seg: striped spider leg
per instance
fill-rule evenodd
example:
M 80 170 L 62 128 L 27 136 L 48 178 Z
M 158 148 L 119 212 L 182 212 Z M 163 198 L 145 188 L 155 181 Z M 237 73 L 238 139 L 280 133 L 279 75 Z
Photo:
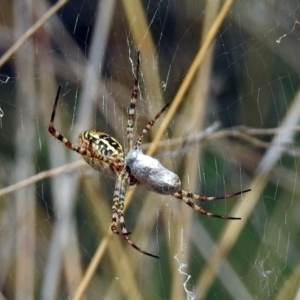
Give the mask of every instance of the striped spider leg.
M 140 252 L 149 256 L 157 258 L 159 257 L 143 250 L 133 243 L 128 237 L 129 233 L 126 228 L 123 212 L 124 206 L 124 201 L 126 189 L 126 185 L 136 185 L 140 183 L 132 174 L 128 164 L 126 164 L 124 169 L 118 174 L 114 192 L 113 203 L 112 211 L 113 211 L 112 223 L 111 228 L 114 233 L 118 234 L 123 235 L 124 239 L 133 247 Z M 137 139 L 136 145 L 139 145 L 142 141 L 143 135 L 149 131 L 158 119 L 167 108 L 170 104 L 166 104 L 156 116 L 153 120 L 150 120 L 140 135 L 138 141 Z M 117 232 L 117 226 L 119 220 L 122 232 Z M 133 151 L 131 149 L 130 153 Z
M 140 252 L 149 256 L 157 258 L 159 257 L 143 250 L 133 243 L 129 237 L 130 232 L 128 232 L 126 228 L 125 221 L 123 213 L 124 207 L 124 201 L 126 189 L 126 186 L 130 185 L 134 186 L 140 183 L 138 181 L 130 172 L 130 170 L 126 164 L 125 167 L 117 176 L 113 199 L 112 215 L 112 219 L 111 230 L 115 233 L 123 236 L 126 241 L 134 248 Z M 135 113 L 136 103 L 138 95 L 139 70 L 140 66 L 140 54 L 138 51 L 137 63 L 135 72 L 135 76 L 134 85 L 131 98 L 130 105 L 128 109 L 127 135 L 128 147 L 128 153 L 132 151 L 133 145 L 133 132 Z M 136 141 L 136 145 L 140 145 L 142 141 L 143 137 L 145 133 L 152 128 L 152 127 L 169 105 L 170 104 L 166 104 L 161 110 L 154 118 L 152 121 L 151 119 L 140 135 L 139 139 Z M 119 222 L 121 229 L 121 233 L 116 229 Z
M 83 156 L 87 163 L 97 170 L 102 171 L 109 177 L 114 177 L 123 169 L 124 165 L 124 158 L 123 149 L 121 145 L 115 139 L 104 133 L 95 129 L 84 131 L 80 134 L 78 138 L 78 142 L 79 146 L 74 145 L 58 131 L 54 128 L 54 121 L 61 88 L 59 86 L 53 107 L 50 122 L 48 127 L 48 131 L 57 139 L 63 143 L 66 147 L 78 153 Z

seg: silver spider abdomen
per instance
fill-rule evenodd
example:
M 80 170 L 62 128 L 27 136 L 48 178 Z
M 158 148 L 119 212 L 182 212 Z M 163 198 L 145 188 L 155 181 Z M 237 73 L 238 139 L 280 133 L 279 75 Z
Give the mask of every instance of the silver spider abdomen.
M 174 193 L 181 189 L 181 183 L 179 178 L 176 174 L 162 166 L 160 162 L 152 157 L 144 154 L 140 148 L 134 149 L 128 153 L 128 155 L 126 158 L 126 163 L 130 170 L 130 173 L 143 185 L 149 190 L 153 191 L 157 193 L 162 194 L 169 195 Z

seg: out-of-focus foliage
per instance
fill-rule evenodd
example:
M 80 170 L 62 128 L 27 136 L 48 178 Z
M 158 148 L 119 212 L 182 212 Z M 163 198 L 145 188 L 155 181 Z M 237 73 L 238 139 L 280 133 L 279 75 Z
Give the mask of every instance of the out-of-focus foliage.
M 132 199 L 125 215 L 132 240 L 143 249 L 161 257 L 157 260 L 141 255 L 117 236 L 110 238 L 95 273 L 87 287 L 87 299 L 213 299 L 293 299 L 299 291 L 299 223 L 298 152 L 297 115 L 299 98 L 300 8 L 298 1 L 244 1 L 233 3 L 204 60 L 192 80 L 163 137 L 164 144 L 156 153 L 164 165 L 179 174 L 185 189 L 208 196 L 218 196 L 251 187 L 253 192 L 243 196 L 211 203 L 200 203 L 203 209 L 220 214 L 233 215 L 244 219 L 234 223 L 198 215 L 187 206 L 173 198 L 149 193 L 142 187 L 133 192 Z M 56 128 L 75 144 L 80 131 L 95 127 L 117 138 L 126 147 L 127 108 L 131 97 L 136 50 L 140 48 L 142 59 L 141 97 L 138 101 L 137 134 L 165 103 L 172 103 L 201 47 L 205 42 L 223 4 L 216 1 L 85 1 L 71 0 L 23 45 L 0 69 L 0 299 L 61 299 L 74 296 L 99 244 L 106 240 L 110 222 L 114 180 L 106 178 L 80 163 L 61 172 L 55 168 L 80 159 L 48 134 L 47 128 L 57 88 L 60 84 L 63 91 L 57 111 Z M 0 51 L 2 56 L 50 7 L 50 3 L 43 1 L 36 3 L 15 0 L 0 2 Z M 2 189 L 47 170 L 51 171 L 48 178 L 38 179 L 26 187 L 16 187 L 11 193 L 1 194 Z M 187 143 L 216 121 L 220 122 L 221 128 L 200 142 Z M 233 132 L 232 127 L 241 125 L 259 129 L 261 134 L 252 135 L 248 129 L 225 135 L 223 129 Z M 145 140 L 150 143 L 163 121 L 159 121 Z M 265 129 L 278 127 L 278 131 L 265 133 Z M 215 261 L 216 275 L 208 266 Z M 171 144 L 180 137 L 176 145 Z

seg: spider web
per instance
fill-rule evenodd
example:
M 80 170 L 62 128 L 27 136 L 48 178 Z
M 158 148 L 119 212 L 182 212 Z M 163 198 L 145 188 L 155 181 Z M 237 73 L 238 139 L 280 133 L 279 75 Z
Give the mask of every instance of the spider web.
M 219 14 L 231 1 L 220 4 L 215 1 L 70 1 L 47 21 L 44 17 L 57 2 L 4 1 L 0 3 L 1 42 L 0 75 L 0 234 L 0 298 L 7 299 L 79 299 L 82 293 L 89 299 L 292 299 L 299 297 L 299 190 L 298 186 L 299 128 L 299 54 L 300 7 L 298 1 L 236 1 L 224 14 L 225 18 L 218 28 Z M 79 132 L 95 127 L 117 138 L 126 149 L 127 109 L 132 91 L 137 49 L 141 51 L 141 77 L 135 129 L 138 134 L 149 120 L 169 101 L 172 106 L 145 137 L 144 152 L 151 151 L 164 165 L 179 175 L 185 189 L 205 196 L 219 196 L 250 188 L 251 192 L 235 198 L 200 204 L 203 209 L 219 214 L 241 217 L 242 221 L 228 221 L 201 216 L 176 199 L 146 191 L 143 187 L 128 192 L 125 220 L 133 241 L 144 250 L 159 256 L 158 260 L 139 254 L 118 236 L 108 237 L 114 181 L 93 170 L 77 155 L 49 135 L 47 128 L 58 84 L 63 88 L 55 122 L 57 129 L 76 145 Z M 7 60 L 2 60 L 10 47 L 21 40 L 25 31 L 38 21 L 45 23 L 16 47 Z M 157 148 L 151 142 L 157 139 L 163 128 L 164 132 Z M 210 37 L 214 37 L 210 46 L 203 50 Z M 205 56 L 197 61 L 202 50 Z

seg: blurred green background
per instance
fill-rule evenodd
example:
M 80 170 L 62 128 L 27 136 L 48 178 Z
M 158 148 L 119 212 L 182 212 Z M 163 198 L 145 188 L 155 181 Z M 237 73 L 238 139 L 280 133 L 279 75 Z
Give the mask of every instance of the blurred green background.
M 77 154 L 70 151 L 49 134 L 47 129 L 58 85 L 63 86 L 55 122 L 57 129 L 76 145 L 78 133 L 94 127 L 115 137 L 126 147 L 127 110 L 132 92 L 137 50 L 141 50 L 141 66 L 140 97 L 137 104 L 137 135 L 166 102 L 173 104 L 178 91 L 184 86 L 195 58 L 208 39 L 222 7 L 232 1 L 121 1 L 71 0 L 19 47 L 0 68 L 0 108 L 4 114 L 0 120 L 0 299 L 77 299 L 79 286 L 83 286 L 86 299 L 294 299 L 299 295 L 299 197 L 298 176 L 300 96 L 299 92 L 300 8 L 298 1 L 236 1 L 225 14 L 225 18 L 203 60 L 191 78 L 168 127 L 160 120 L 146 137 L 145 152 L 161 125 L 166 131 L 156 153 L 162 163 L 180 176 L 185 189 L 205 196 L 219 196 L 251 188 L 251 192 L 235 198 L 200 204 L 203 209 L 219 214 L 241 217 L 242 221 L 228 221 L 202 216 L 170 196 L 157 195 L 141 187 L 129 193 L 132 199 L 124 216 L 132 240 L 143 249 L 159 256 L 158 260 L 143 255 L 132 248 L 119 236 L 107 237 L 111 219 L 111 210 L 114 181 L 91 169 Z M 55 4 L 44 1 L 1 0 L 0 5 L 0 46 L 1 56 L 36 22 Z M 86 285 L 82 280 L 100 246 L 104 245 L 95 272 Z M 27 186 L 13 185 L 25 180 Z M 220 128 L 209 131 L 215 122 Z

